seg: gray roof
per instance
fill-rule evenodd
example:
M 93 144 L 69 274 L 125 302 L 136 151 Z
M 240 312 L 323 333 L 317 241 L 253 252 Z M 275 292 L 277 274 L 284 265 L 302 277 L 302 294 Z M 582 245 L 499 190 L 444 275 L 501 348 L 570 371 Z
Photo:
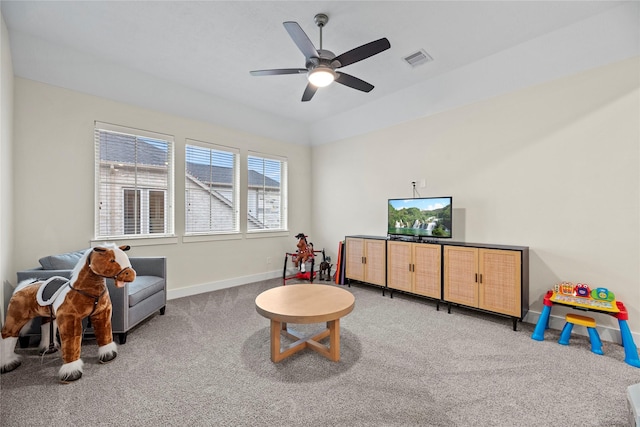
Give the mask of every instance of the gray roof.
M 100 135 L 100 159 L 104 161 L 126 164 L 140 164 L 156 166 L 164 166 L 168 161 L 166 151 L 141 139 L 137 139 L 137 145 L 135 136 L 103 132 Z M 202 183 L 224 185 L 231 185 L 233 177 L 232 168 L 187 162 L 187 172 Z M 253 170 L 248 171 L 248 183 L 249 187 L 262 186 L 278 188 L 280 183 Z
M 211 166 L 197 163 L 187 162 L 187 172 L 202 183 L 213 184 L 226 184 L 231 185 L 233 176 L 233 172 L 232 168 L 217 166 Z M 255 171 L 249 169 L 248 174 L 248 184 L 250 187 L 263 186 L 277 188 L 281 187 L 278 182 Z
M 137 139 L 136 145 L 136 136 L 107 132 L 100 132 L 100 160 L 126 164 L 142 164 L 156 166 L 164 166 L 167 162 L 167 151 L 153 145 L 141 139 Z

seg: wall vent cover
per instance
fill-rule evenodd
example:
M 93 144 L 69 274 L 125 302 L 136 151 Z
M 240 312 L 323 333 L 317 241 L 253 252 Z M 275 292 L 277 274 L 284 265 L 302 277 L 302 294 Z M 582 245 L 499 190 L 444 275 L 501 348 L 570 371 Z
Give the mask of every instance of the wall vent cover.
M 403 58 L 411 67 L 416 67 L 425 63 L 432 61 L 433 59 L 424 49 L 420 49 L 420 50 L 407 56 Z

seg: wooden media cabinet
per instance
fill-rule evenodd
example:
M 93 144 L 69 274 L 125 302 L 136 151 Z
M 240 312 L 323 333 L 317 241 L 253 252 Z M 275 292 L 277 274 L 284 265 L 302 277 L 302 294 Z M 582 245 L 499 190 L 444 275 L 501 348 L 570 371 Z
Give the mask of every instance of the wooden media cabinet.
M 357 281 L 378 286 L 390 291 L 391 297 L 395 291 L 436 300 L 438 304 L 447 303 L 449 313 L 452 306 L 462 306 L 494 314 L 510 317 L 516 331 L 518 320 L 522 321 L 529 309 L 529 247 L 440 241 L 415 242 L 389 239 L 385 237 L 356 235 L 346 237 L 346 279 Z

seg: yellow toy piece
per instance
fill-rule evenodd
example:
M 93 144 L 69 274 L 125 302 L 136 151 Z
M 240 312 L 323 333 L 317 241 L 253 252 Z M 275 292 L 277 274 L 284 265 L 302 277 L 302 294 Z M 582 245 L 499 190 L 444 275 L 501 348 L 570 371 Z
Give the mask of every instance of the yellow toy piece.
M 596 327 L 596 323 L 594 319 L 589 317 L 570 313 L 565 316 L 566 322 L 572 323 L 581 326 L 594 328 Z

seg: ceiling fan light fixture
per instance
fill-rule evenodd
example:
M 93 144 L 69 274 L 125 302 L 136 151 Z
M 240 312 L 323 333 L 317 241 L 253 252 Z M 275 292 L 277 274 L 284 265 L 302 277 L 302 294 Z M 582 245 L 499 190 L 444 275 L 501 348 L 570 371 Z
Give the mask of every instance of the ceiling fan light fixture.
M 336 76 L 334 70 L 328 67 L 317 67 L 309 72 L 308 77 L 308 81 L 313 85 L 317 87 L 325 87 L 331 84 L 335 80 Z

